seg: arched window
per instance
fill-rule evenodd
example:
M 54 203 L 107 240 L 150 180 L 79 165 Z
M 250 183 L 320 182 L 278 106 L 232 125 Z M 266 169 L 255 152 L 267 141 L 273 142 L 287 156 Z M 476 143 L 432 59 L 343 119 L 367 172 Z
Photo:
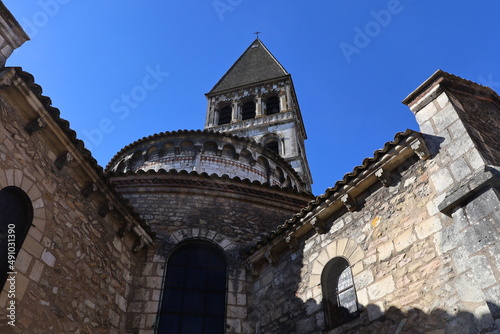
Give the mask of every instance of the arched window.
M 230 105 L 224 107 L 219 110 L 219 116 L 218 125 L 227 124 L 231 122 L 232 116 L 232 109 Z
M 216 246 L 206 241 L 192 241 L 183 244 L 173 252 L 168 261 L 158 328 L 158 333 L 187 334 L 219 334 L 225 332 L 225 322 L 227 267 L 225 257 L 221 250 Z
M 17 255 L 22 245 L 30 227 L 33 219 L 33 209 L 31 201 L 26 193 L 19 188 L 11 186 L 3 188 L 0 192 L 0 290 L 3 286 L 7 278 L 7 273 L 15 270 L 13 267 L 13 260 Z
M 355 318 L 359 315 L 356 294 L 351 269 L 347 260 L 342 257 L 336 257 L 327 263 L 322 273 L 321 281 L 323 296 L 323 303 L 327 328 L 332 329 L 337 327 Z
M 266 148 L 276 154 L 279 155 L 279 144 L 277 140 L 274 140 L 267 142 L 265 145 Z
M 268 115 L 275 114 L 280 112 L 280 101 L 278 97 L 279 96 L 271 96 L 273 97 L 269 97 L 266 102 L 266 114 Z
M 245 120 L 255 118 L 256 114 L 256 105 L 254 101 L 246 101 L 242 106 L 242 120 Z

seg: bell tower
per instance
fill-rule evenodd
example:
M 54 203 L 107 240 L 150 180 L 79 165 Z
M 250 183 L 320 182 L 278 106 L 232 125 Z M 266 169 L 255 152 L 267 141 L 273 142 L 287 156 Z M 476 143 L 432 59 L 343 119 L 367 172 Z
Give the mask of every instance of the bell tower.
M 264 45 L 258 37 L 206 95 L 208 103 L 205 129 L 233 134 L 242 137 L 250 137 L 290 163 L 300 176 L 310 192 L 312 180 L 306 155 L 304 142 L 307 137 L 291 76 Z

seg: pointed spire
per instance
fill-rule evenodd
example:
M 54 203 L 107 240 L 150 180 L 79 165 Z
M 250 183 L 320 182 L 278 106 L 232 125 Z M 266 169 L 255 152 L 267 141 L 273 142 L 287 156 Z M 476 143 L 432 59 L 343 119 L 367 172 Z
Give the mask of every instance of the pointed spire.
M 232 89 L 250 84 L 256 84 L 261 82 L 286 76 L 289 74 L 259 39 L 258 36 L 240 57 L 212 89 L 209 93 L 214 93 Z

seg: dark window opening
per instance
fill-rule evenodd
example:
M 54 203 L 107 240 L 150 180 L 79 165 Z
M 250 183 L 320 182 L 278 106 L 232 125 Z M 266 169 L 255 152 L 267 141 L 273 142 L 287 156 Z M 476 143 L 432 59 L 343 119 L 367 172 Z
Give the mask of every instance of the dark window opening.
M 169 259 L 165 281 L 158 328 L 158 333 L 185 334 L 219 334 L 225 332 L 226 286 L 227 267 L 225 257 L 217 247 L 208 242 L 198 241 L 187 243 L 175 250 Z
M 245 120 L 255 118 L 256 114 L 256 106 L 254 101 L 247 101 L 249 102 L 245 102 L 242 107 L 242 120 Z
M 8 272 L 15 271 L 13 259 L 9 260 L 9 255 L 13 255 L 16 257 L 21 248 L 32 222 L 33 216 L 33 209 L 31 201 L 26 193 L 18 187 L 5 187 L 0 192 L 0 290 L 6 282 Z M 12 254 L 12 246 L 9 250 L 9 240 L 11 243 L 14 236 L 15 242 L 14 254 Z
M 222 108 L 219 110 L 219 118 L 218 125 L 227 124 L 231 122 L 232 116 L 232 110 L 231 106 L 227 106 Z
M 267 149 L 278 155 L 279 155 L 279 146 L 278 141 L 273 141 L 266 143 L 265 146 Z
M 273 96 L 269 98 L 268 98 L 266 102 L 266 114 L 268 115 L 275 114 L 280 112 L 280 101 L 278 97 L 277 96 Z
M 332 329 L 352 320 L 359 316 L 356 294 L 351 269 L 347 260 L 341 257 L 336 257 L 327 263 L 323 271 L 321 279 L 325 317 L 328 329 Z

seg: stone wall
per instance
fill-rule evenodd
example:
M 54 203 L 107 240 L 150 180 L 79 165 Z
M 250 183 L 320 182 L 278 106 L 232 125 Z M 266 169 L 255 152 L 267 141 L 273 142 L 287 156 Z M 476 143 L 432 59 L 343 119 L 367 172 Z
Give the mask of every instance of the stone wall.
M 157 247 L 150 251 L 142 270 L 143 277 L 137 281 L 137 291 L 134 295 L 131 310 L 133 321 L 128 328 L 140 330 L 144 333 L 153 333 L 161 300 L 161 292 L 169 257 L 175 247 L 187 240 L 200 239 L 207 240 L 219 246 L 225 254 L 228 267 L 226 324 L 228 334 L 237 333 L 249 333 L 247 321 L 247 279 L 245 254 L 252 245 L 259 240 L 263 234 L 271 230 L 305 206 L 312 196 L 227 178 L 211 177 L 194 174 L 169 172 L 171 173 L 130 173 L 113 175 L 111 181 L 119 192 L 132 203 L 157 234 Z
M 361 326 L 367 333 L 386 332 L 380 326 L 387 326 L 387 333 L 392 323 L 383 325 L 377 320 L 391 307 L 401 310 L 418 309 L 425 313 L 441 306 L 436 301 L 440 300 L 440 282 L 446 281 L 453 270 L 447 260 L 440 257 L 439 247 L 434 238 L 441 227 L 440 221 L 430 217 L 427 211 L 427 204 L 433 196 L 423 162 L 410 161 L 400 167 L 401 179 L 396 185 L 385 188 L 378 184 L 369 189 L 361 200 L 364 204 L 360 211 L 342 213 L 331 218 L 327 225 L 328 231 L 324 234 L 310 233 L 297 251 L 283 254 L 275 265 L 266 265 L 253 285 L 252 304 L 257 306 L 251 315 L 260 321 L 260 333 L 273 333 L 284 323 L 288 323 L 287 333 L 320 333 L 326 329 L 322 305 L 321 274 L 327 262 L 337 256 L 345 257 L 351 266 L 362 316 L 334 333 L 345 333 L 351 328 L 357 333 Z M 273 310 L 263 317 L 257 315 L 267 312 L 256 305 L 267 305 Z M 407 325 L 406 329 L 429 325 L 415 323 Z M 294 301 L 290 304 L 275 302 L 281 299 Z M 428 330 L 440 328 L 437 324 L 435 328 L 423 327 Z
M 116 233 L 123 223 L 134 219 L 119 203 L 120 199 L 105 188 L 104 178 L 98 182 L 99 192 L 88 196 L 82 194 L 85 184 L 91 181 L 94 171 L 76 149 L 72 150 L 75 161 L 58 166 L 57 159 L 64 147 L 72 147 L 67 134 L 61 129 L 42 103 L 13 69 L 7 69 L 2 76 L 10 75 L 10 84 L 3 85 L 0 95 L 0 189 L 9 186 L 18 187 L 28 195 L 32 203 L 34 214 L 33 223 L 15 261 L 15 284 L 7 283 L 0 295 L 0 332 L 19 333 L 65 333 L 74 332 L 97 333 L 121 333 L 125 331 L 125 323 L 134 267 L 143 260 L 144 256 L 131 252 L 136 240 L 132 232 L 121 238 Z M 25 128 L 33 119 L 41 116 L 44 120 L 44 127 L 30 134 Z M 116 210 L 109 212 L 103 211 L 100 201 L 105 197 L 114 202 Z M 15 302 L 15 327 L 8 324 L 7 307 Z M 15 288 L 15 297 L 11 298 L 11 288 Z M 18 94 L 20 86 L 23 94 Z
M 338 193 L 357 194 L 344 202 L 345 208 L 336 205 L 336 192 L 330 192 L 318 198 L 316 207 L 310 208 L 295 222 L 296 226 L 279 236 L 292 248 L 278 248 L 278 238 L 253 250 L 250 260 L 257 262 L 262 253 L 267 259 L 249 281 L 250 325 L 256 333 L 486 333 L 497 333 L 500 326 L 500 232 L 497 225 L 500 220 L 500 168 L 486 164 L 496 162 L 496 154 L 491 145 L 500 141 L 500 133 L 486 130 L 484 136 L 478 136 L 478 113 L 495 124 L 498 111 L 491 102 L 499 99 L 490 89 L 489 103 L 482 97 L 475 100 L 463 91 L 485 89 L 443 72 L 438 72 L 405 101 L 415 114 L 423 132 L 429 155 L 429 160 L 418 161 L 415 155 L 399 161 L 398 167 L 378 182 L 362 189 L 363 178 L 369 180 L 372 167 L 367 163 L 360 179 L 352 182 L 345 181 L 335 188 Z M 353 274 L 360 314 L 358 318 L 334 329 L 327 328 L 324 315 L 321 276 L 327 263 L 338 255 L 348 260 Z M 462 90 L 450 95 L 449 86 Z M 377 161 L 392 160 L 381 155 Z M 382 165 L 382 172 L 374 174 L 381 176 L 387 173 Z M 297 238 L 298 248 L 293 247 L 293 238 Z

